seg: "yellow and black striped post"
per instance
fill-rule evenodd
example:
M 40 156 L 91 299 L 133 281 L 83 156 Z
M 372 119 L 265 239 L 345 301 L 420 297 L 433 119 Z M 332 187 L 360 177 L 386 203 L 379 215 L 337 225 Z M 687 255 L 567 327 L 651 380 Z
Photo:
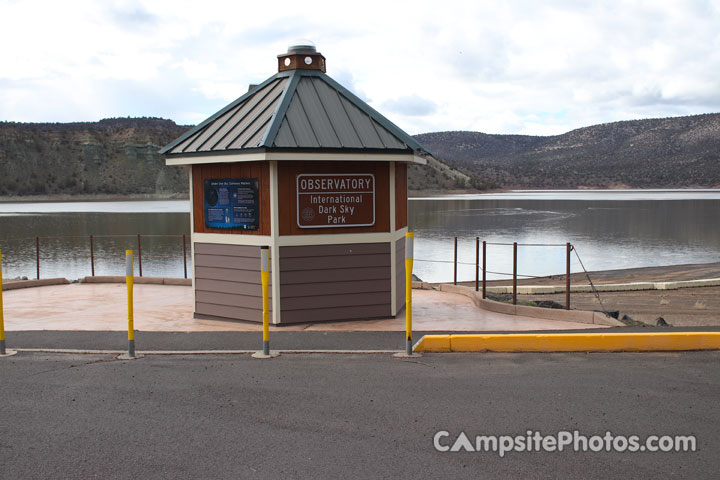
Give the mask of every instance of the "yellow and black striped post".
M 412 355 L 412 280 L 413 258 L 413 254 L 414 232 L 406 232 L 405 255 L 406 295 L 406 355 Z
M 257 352 L 252 356 L 255 358 L 272 358 L 279 355 L 276 353 L 271 353 L 270 349 L 269 334 L 269 289 L 270 267 L 269 260 L 269 246 L 262 246 L 260 252 L 260 263 L 262 295 L 263 348 L 262 352 Z
M 261 274 L 262 296 L 262 309 L 263 331 L 263 355 L 270 355 L 269 336 L 269 296 L 268 292 L 269 278 L 269 247 L 266 246 L 261 248 Z
M 6 353 L 5 337 L 4 322 L 3 303 L 2 292 L 2 252 L 0 249 L 0 355 L 5 355 Z
M 126 282 L 127 288 L 128 310 L 128 357 L 135 358 L 134 326 L 133 293 L 134 282 L 133 259 L 133 250 L 126 250 Z

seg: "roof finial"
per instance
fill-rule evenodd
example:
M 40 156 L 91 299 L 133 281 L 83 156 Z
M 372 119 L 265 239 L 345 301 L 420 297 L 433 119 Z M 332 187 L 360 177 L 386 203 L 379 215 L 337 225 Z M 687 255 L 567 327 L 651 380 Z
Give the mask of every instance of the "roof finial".
M 278 72 L 297 69 L 307 69 L 320 70 L 326 73 L 325 57 L 317 51 L 313 42 L 306 40 L 300 40 L 290 45 L 286 54 L 278 55 Z

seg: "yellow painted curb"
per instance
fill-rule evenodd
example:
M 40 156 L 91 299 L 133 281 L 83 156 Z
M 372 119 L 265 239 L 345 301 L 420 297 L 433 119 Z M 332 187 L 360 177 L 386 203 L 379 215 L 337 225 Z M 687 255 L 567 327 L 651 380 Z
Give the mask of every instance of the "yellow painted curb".
M 599 351 L 676 351 L 699 350 L 720 350 L 720 332 L 658 332 L 656 333 L 606 333 L 534 334 L 486 334 L 426 335 L 415 345 L 414 351 L 435 352 L 476 352 L 483 351 L 506 352 L 576 352 Z
M 413 346 L 413 351 L 443 352 L 449 352 L 451 344 L 451 335 L 425 335 Z

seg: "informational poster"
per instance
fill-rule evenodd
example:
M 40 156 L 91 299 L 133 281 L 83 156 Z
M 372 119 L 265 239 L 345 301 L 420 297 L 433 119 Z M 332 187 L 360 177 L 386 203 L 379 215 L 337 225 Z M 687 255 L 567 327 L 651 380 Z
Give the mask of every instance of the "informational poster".
M 233 230 L 259 230 L 259 197 L 258 192 L 259 178 L 224 178 L 222 179 L 204 179 L 204 197 L 205 227 Z
M 371 226 L 375 224 L 375 177 L 371 174 L 299 174 L 296 179 L 297 203 L 297 225 L 301 228 L 321 228 Z

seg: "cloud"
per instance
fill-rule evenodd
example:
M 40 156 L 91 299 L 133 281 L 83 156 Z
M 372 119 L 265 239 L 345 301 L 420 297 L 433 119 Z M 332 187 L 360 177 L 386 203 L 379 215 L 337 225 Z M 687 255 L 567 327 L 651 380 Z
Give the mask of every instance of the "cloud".
M 368 1 L 348 16 L 335 2 L 278 0 L 270 11 L 263 3 L 173 0 L 133 0 L 54 2 L 1 2 L 0 44 L 13 47 L 0 49 L 0 120 L 47 121 L 93 120 L 106 116 L 150 115 L 171 118 L 181 123 L 199 122 L 245 92 L 249 83 L 259 83 L 277 71 L 277 58 L 295 39 L 310 38 L 327 58 L 328 74 L 410 133 L 446 130 L 476 130 L 491 133 L 544 133 L 619 120 L 720 111 L 720 1 L 678 0 L 595 2 L 588 0 L 486 2 L 417 0 L 409 10 L 402 2 Z
M 158 25 L 159 17 L 145 9 L 139 2 L 131 1 L 127 2 L 113 2 L 107 5 L 108 15 L 112 22 L 125 29 L 135 30 L 151 28 Z
M 389 100 L 382 103 L 381 108 L 396 113 L 407 116 L 425 116 L 434 113 L 437 109 L 437 105 L 432 101 L 413 94 L 413 95 L 401 97 Z

